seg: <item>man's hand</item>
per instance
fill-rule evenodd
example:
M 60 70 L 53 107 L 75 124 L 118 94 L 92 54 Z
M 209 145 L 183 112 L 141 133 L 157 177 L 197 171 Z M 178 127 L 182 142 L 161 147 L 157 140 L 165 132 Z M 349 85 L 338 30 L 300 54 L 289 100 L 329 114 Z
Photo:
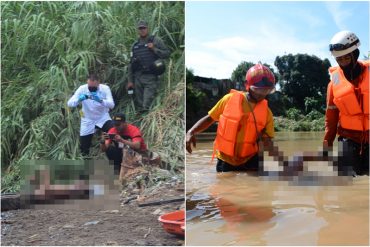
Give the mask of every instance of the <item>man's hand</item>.
M 190 131 L 186 133 L 186 150 L 190 153 L 192 153 L 192 149 L 191 145 L 192 143 L 195 149 L 196 146 L 196 141 L 195 136 L 192 131 L 191 133 Z
M 78 99 L 79 102 L 81 102 L 87 99 L 88 99 L 88 95 L 85 94 L 81 94 Z
M 116 134 L 114 138 L 115 141 L 120 142 L 126 144 L 125 141 L 120 135 Z
M 134 84 L 132 82 L 128 82 L 126 86 L 126 90 L 130 88 L 134 88 Z
M 186 148 L 189 153 L 192 153 L 192 149 L 191 145 L 192 143 L 195 149 L 196 145 L 195 133 L 200 133 L 206 129 L 210 126 L 215 122 L 209 115 L 206 115 L 195 123 L 193 127 L 187 132 L 186 137 Z
M 106 141 L 109 140 L 109 136 L 106 132 L 102 132 L 100 144 L 101 151 L 105 152 L 107 150 L 108 146 L 106 145 Z
M 147 43 L 147 47 L 150 49 L 153 49 L 154 48 L 154 44 L 152 43 Z
M 109 134 L 105 132 L 102 132 L 102 141 L 109 140 Z
M 102 99 L 98 96 L 96 92 L 92 92 L 90 97 L 91 99 L 100 103 L 102 103 Z
M 263 136 L 262 138 L 262 142 L 264 147 L 268 147 L 273 145 L 272 139 L 271 138 L 267 136 Z
M 324 140 L 323 143 L 324 150 L 326 148 L 327 149 L 332 148 L 333 144 L 334 143 L 330 143 L 326 140 Z
M 323 156 L 328 156 L 328 152 L 331 151 L 332 151 L 333 147 L 332 146 L 332 142 L 331 145 L 329 144 L 327 140 L 324 140 L 323 143 Z

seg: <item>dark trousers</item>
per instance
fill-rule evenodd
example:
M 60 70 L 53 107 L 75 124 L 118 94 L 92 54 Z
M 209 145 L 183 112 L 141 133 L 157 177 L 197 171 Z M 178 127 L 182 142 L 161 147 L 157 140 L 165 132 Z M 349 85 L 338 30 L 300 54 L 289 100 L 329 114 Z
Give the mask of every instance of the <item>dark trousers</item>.
M 230 164 L 220 159 L 218 159 L 216 167 L 216 171 L 219 172 L 239 171 L 258 171 L 259 163 L 259 159 L 258 154 L 256 154 L 245 163 L 237 166 L 230 165 Z
M 121 166 L 122 160 L 123 152 L 122 148 L 118 148 L 118 145 L 117 147 L 115 143 L 114 145 L 110 145 L 106 151 L 107 158 L 111 161 L 113 161 L 114 168 L 114 172 L 115 174 L 119 174 Z
M 135 98 L 137 110 L 142 113 L 148 111 L 156 95 L 158 87 L 159 87 L 159 80 L 157 75 L 151 74 L 139 73 L 135 73 Z
M 89 134 L 91 135 L 81 136 L 80 137 L 80 149 L 83 156 L 88 156 L 89 154 L 93 136 L 95 134 Z M 101 130 L 105 132 L 108 132 L 110 128 L 114 127 L 113 121 L 111 120 L 107 120 L 109 121 L 106 121 L 102 127 L 103 128 L 99 128 L 97 125 L 96 128 Z
M 358 175 L 369 175 L 369 144 L 367 143 L 362 145 L 350 139 L 340 136 L 339 135 L 338 141 L 342 147 L 342 153 L 339 153 L 338 162 L 338 175 L 351 175 L 354 171 Z

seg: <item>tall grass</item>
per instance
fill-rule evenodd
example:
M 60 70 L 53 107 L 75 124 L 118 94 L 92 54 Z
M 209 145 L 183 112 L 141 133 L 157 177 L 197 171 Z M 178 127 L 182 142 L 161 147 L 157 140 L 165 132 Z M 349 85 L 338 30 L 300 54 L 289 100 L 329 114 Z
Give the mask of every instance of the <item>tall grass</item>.
M 79 85 L 84 84 L 89 71 L 95 71 L 102 77 L 102 81 L 111 87 L 116 106 L 113 112 L 125 112 L 128 116 L 128 120 L 142 127 L 148 145 L 162 154 L 164 159 L 170 163 L 172 168 L 181 167 L 183 159 L 183 135 L 184 125 L 183 121 L 184 73 L 184 2 L 1 2 L 1 61 L 1 77 L 1 144 L 2 190 L 14 190 L 14 185 L 18 179 L 19 169 L 18 165 L 21 160 L 30 159 L 82 159 L 79 149 L 79 109 L 69 109 L 65 103 Z M 127 66 L 132 43 L 137 39 L 136 23 L 140 19 L 147 19 L 152 33 L 162 38 L 172 51 L 171 57 L 167 62 L 167 69 L 162 81 L 161 92 L 156 99 L 150 113 L 138 119 L 132 101 L 125 92 L 125 85 L 127 81 Z

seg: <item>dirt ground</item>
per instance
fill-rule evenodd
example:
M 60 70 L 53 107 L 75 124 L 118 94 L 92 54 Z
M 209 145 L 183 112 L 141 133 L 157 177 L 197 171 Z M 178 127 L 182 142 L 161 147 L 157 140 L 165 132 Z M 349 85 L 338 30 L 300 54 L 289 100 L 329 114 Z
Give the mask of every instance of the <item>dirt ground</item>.
M 184 196 L 183 184 L 164 183 L 156 188 L 146 191 L 131 190 L 130 194 L 122 192 L 120 196 L 118 193 L 114 197 L 118 199 L 108 211 L 106 206 L 99 209 L 53 208 L 34 209 L 12 210 L 1 213 L 1 245 L 40 245 L 44 246 L 63 245 L 78 245 L 82 246 L 91 245 L 121 245 L 142 246 L 155 245 L 166 246 L 184 245 L 184 239 L 168 233 L 163 229 L 158 219 L 160 215 L 180 209 L 184 207 L 184 201 L 174 202 L 157 205 L 139 207 L 138 204 L 172 198 L 178 198 Z M 80 201 L 79 203 L 88 203 Z
M 1 245 L 41 245 L 45 246 L 62 245 L 138 245 L 142 246 L 151 245 L 183 245 L 184 241 L 180 238 L 165 232 L 157 220 L 158 216 L 153 214 L 153 208 L 149 207 L 142 207 L 130 206 L 122 209 L 117 213 L 109 213 L 98 211 L 84 211 L 40 210 L 35 209 L 27 210 L 18 210 L 2 213 L 2 219 L 7 221 L 5 225 L 2 221 L 2 228 L 1 232 L 2 236 Z M 98 224 L 84 225 L 88 222 L 94 222 L 98 221 Z

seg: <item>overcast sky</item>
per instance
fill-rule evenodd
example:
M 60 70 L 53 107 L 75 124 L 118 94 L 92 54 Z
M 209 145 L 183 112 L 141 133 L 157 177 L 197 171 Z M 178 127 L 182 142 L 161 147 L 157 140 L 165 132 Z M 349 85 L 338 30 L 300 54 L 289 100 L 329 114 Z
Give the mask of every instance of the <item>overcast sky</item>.
M 360 59 L 369 52 L 369 1 L 345 2 L 324 2 L 320 1 L 304 2 L 295 1 L 283 2 L 278 1 L 268 2 L 264 1 L 260 2 L 250 1 L 223 2 L 207 1 L 203 2 L 193 1 L 185 2 L 186 24 L 186 67 L 193 69 L 195 75 L 220 79 L 230 78 L 232 72 L 240 62 L 245 61 L 257 63 L 259 61 L 273 66 L 276 56 L 282 56 L 288 54 L 306 53 L 310 55 L 316 55 L 322 59 L 328 58 L 333 66 L 337 64 L 328 51 L 328 44 L 335 33 L 342 30 L 350 30 L 357 34 L 361 42 L 360 53 Z

